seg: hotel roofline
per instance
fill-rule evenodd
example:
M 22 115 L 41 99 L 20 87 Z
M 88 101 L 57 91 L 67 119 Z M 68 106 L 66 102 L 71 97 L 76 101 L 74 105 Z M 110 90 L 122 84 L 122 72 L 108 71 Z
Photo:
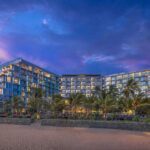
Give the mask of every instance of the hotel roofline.
M 74 77 L 79 76 L 103 76 L 100 74 L 64 74 L 60 76 L 63 77 L 69 77 L 70 76 L 71 77 L 76 76 Z
M 11 64 L 15 64 L 14 65 L 17 63 L 22 61 L 23 62 L 27 64 L 38 68 L 48 73 L 53 74 L 57 76 L 63 77 L 67 77 L 71 76 L 69 77 L 73 76 L 71 77 L 84 76 L 94 76 L 109 77 L 118 75 L 122 75 L 136 73 L 141 72 L 150 71 L 150 69 L 146 69 L 138 71 L 129 72 L 125 72 L 112 74 L 107 75 L 97 74 L 84 74 L 86 73 L 80 74 L 65 74 L 59 75 L 45 69 L 39 66 L 35 65 L 35 64 L 25 60 L 26 59 L 21 58 L 17 58 L 15 59 L 2 64 L 0 64 L 0 68 L 3 67 L 7 66 Z
M 23 62 L 26 64 L 36 67 L 48 73 L 52 74 L 56 76 L 60 76 L 59 75 L 49 71 L 45 69 L 30 62 L 25 60 L 22 58 L 17 58 L 15 59 L 10 61 L 2 64 L 1 63 L 0 68 L 3 67 L 13 64 L 14 65 L 17 63 L 22 61 Z
M 119 75 L 123 75 L 135 73 L 143 72 L 150 71 L 150 69 L 146 69 L 144 70 L 137 71 L 129 72 L 125 72 L 112 74 L 108 75 L 104 75 L 104 77 L 109 77 Z

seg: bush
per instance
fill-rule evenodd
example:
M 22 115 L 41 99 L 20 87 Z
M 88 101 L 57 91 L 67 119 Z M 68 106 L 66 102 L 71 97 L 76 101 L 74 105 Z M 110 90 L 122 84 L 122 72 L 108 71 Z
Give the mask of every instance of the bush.
M 134 116 L 132 119 L 132 121 L 138 122 L 139 120 L 140 122 L 140 117 L 138 116 Z
M 150 104 L 143 104 L 139 106 L 138 106 L 136 110 L 136 114 L 141 115 L 150 115 Z

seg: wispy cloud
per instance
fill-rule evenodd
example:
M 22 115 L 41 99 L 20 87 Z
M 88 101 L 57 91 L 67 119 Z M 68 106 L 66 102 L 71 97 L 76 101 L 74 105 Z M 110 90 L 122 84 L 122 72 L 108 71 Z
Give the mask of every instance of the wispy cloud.
M 42 22 L 44 25 L 48 25 L 48 20 L 44 18 L 42 21 Z
M 83 56 L 83 62 L 84 64 L 88 63 L 99 62 L 105 62 L 114 60 L 115 58 L 112 56 L 98 55 L 93 55 L 91 56 Z
M 22 57 L 36 64 L 60 74 L 65 73 L 79 73 L 84 72 L 89 73 L 93 72 L 97 73 L 101 72 L 107 74 L 119 72 L 124 72 L 130 70 L 134 71 L 147 68 L 150 68 L 150 56 L 149 52 L 150 48 L 149 40 L 150 26 L 149 28 L 150 22 L 149 18 L 150 14 L 150 2 L 141 2 L 141 1 L 129 3 L 128 0 L 121 1 L 117 0 L 108 2 L 107 0 L 81 0 L 72 0 L 64 2 L 64 0 L 23 0 L 19 2 L 16 0 L 6 0 L 0 2 L 0 49 L 1 47 L 0 56 L 0 61 L 2 62 L 7 59 L 9 55 L 13 58 L 18 57 Z

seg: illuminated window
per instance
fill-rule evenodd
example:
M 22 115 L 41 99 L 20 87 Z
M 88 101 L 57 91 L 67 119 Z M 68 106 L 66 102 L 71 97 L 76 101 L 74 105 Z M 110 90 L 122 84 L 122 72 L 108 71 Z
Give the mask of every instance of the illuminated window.
M 71 90 L 71 93 L 75 93 L 75 90 Z
M 94 90 L 95 88 L 95 86 L 91 86 L 91 89 Z
M 128 78 L 128 75 L 123 75 L 123 78 Z
M 111 81 L 111 77 L 107 77 L 106 80 L 107 81 Z
M 0 82 L 4 81 L 4 78 L 2 77 L 0 77 Z
M 71 89 L 76 89 L 76 87 L 75 86 L 71 86 Z
M 9 65 L 9 68 L 12 69 L 14 67 L 11 65 Z
M 27 91 L 30 92 L 30 88 L 28 86 Z
M 25 92 L 21 92 L 23 93 L 20 95 L 25 96 Z
M 62 97 L 66 97 L 66 94 L 61 94 Z
M 19 84 L 19 79 L 18 78 L 14 78 L 14 82 L 15 84 Z
M 45 73 L 45 77 L 50 78 L 52 76 L 48 73 Z
M 9 75 L 7 78 L 7 82 L 11 82 L 11 77 Z
M 65 78 L 61 78 L 61 81 L 65 81 L 66 79 Z
M 122 79 L 122 76 L 117 76 L 117 79 Z
M 3 89 L 0 88 L 0 95 L 4 94 L 3 93 Z
M 90 97 L 90 94 L 86 94 L 87 97 Z
M 72 78 L 70 79 L 73 81 L 76 79 Z
M 115 79 L 116 81 L 116 77 L 112 77 L 113 82 Z
M 129 74 L 130 77 L 133 78 L 134 78 L 134 73 Z
M 80 90 L 76 90 L 76 93 L 80 93 L 81 91 Z
M 32 67 L 30 66 L 28 67 L 30 71 L 32 71 Z
M 106 82 L 106 85 L 110 85 L 112 83 L 110 82 Z

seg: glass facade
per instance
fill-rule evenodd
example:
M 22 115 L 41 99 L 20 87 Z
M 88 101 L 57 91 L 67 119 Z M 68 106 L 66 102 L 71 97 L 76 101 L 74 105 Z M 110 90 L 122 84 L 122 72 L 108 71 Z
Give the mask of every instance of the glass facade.
M 37 88 L 41 88 L 44 92 L 46 97 L 47 96 L 51 96 L 55 94 L 59 93 L 59 76 L 53 73 L 47 71 L 35 65 L 20 58 L 19 58 L 15 60 L 7 63 L 0 66 L 0 100 L 7 100 L 11 99 L 12 96 L 20 96 L 24 97 L 25 102 L 26 101 L 30 93 L 32 93 L 33 89 Z
M 8 100 L 13 96 L 20 96 L 24 97 L 25 100 L 27 100 L 30 93 L 32 93 L 33 89 L 37 88 L 41 88 L 45 92 L 45 96 L 51 96 L 55 94 L 61 94 L 62 97 L 67 97 L 72 93 L 81 93 L 87 96 L 88 97 L 92 95 L 94 91 L 96 86 L 109 88 L 110 85 L 113 85 L 117 87 L 120 92 L 121 92 L 126 84 L 130 78 L 132 78 L 136 81 L 137 81 L 143 93 L 150 97 L 150 70 L 142 71 L 138 72 L 126 73 L 117 74 L 106 76 L 102 76 L 99 74 L 74 74 L 70 75 L 68 74 L 60 76 L 60 77 L 57 75 L 39 67 L 27 61 L 20 58 L 19 58 L 15 60 L 4 64 L 0 66 L 0 101 L 4 100 Z

